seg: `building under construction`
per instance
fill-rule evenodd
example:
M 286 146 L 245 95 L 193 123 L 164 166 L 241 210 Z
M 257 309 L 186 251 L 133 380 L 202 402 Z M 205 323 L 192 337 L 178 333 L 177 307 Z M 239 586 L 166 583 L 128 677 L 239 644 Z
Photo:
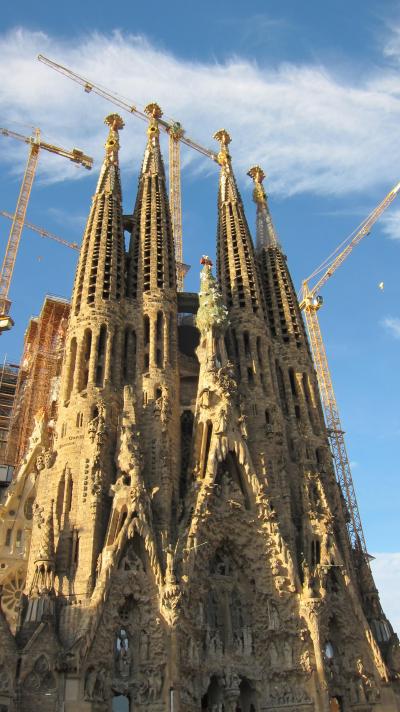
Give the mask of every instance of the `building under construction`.
M 219 172 L 216 281 L 210 258 L 202 256 L 200 295 L 181 294 L 177 288 L 174 239 L 159 137 L 162 112 L 156 103 L 145 108 L 149 124 L 127 251 L 125 245 L 119 160 L 121 117 L 109 115 L 105 154 L 83 237 L 67 326 L 69 304 L 48 296 L 41 315 L 29 325 L 19 379 L 14 421 L 21 464 L 0 511 L 0 574 L 3 587 L 0 620 L 0 705 L 8 712 L 58 712 L 201 712 L 394 712 L 399 710 L 400 643 L 383 611 L 357 528 L 348 528 L 353 503 L 337 480 L 307 335 L 285 256 L 275 233 L 259 167 L 251 168 L 257 212 L 257 240 L 253 243 L 235 177 L 227 130 L 217 131 Z M 192 310 L 191 321 L 179 316 Z
M 70 307 L 69 302 L 61 297 L 46 295 L 39 317 L 32 317 L 25 333 L 23 353 L 20 365 L 17 369 L 15 396 L 10 414 L 9 439 L 5 451 L 6 460 L 14 465 L 19 464 L 25 453 L 28 441 L 33 429 L 35 416 L 42 414 L 51 429 L 55 422 L 60 371 L 65 345 L 65 336 Z
M 14 448 L 10 447 L 10 429 L 15 408 L 15 399 L 18 380 L 19 366 L 15 364 L 4 362 L 0 371 L 0 486 L 7 486 L 11 481 L 15 465 Z

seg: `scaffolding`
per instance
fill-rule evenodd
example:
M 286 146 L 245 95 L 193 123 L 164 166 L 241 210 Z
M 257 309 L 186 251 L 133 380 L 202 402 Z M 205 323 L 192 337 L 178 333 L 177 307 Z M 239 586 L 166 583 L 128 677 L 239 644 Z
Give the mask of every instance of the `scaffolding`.
M 40 315 L 31 319 L 25 334 L 23 354 L 19 369 L 6 456 L 16 467 L 20 463 L 25 454 L 29 439 L 33 429 L 35 416 L 41 412 L 48 421 L 54 421 L 56 417 L 58 390 L 62 361 L 64 353 L 66 330 L 70 308 L 69 300 L 52 295 L 46 295 Z
M 14 462 L 7 459 L 7 448 L 9 440 L 10 428 L 15 398 L 18 379 L 19 366 L 13 363 L 9 363 L 4 360 L 0 370 L 0 486 L 5 486 L 9 484 L 12 478 Z

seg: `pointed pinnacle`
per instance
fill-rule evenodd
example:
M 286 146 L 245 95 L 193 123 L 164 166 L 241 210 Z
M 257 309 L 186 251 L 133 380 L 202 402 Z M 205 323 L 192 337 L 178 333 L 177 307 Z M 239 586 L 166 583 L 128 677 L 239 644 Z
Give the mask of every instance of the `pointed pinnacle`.
M 231 138 L 229 134 L 225 129 L 221 129 L 214 134 L 212 137 L 220 143 L 220 151 L 217 157 L 218 163 L 222 166 L 226 165 L 229 161 L 230 156 L 228 148 L 229 143 L 231 142 Z
M 153 118 L 154 119 L 158 119 L 162 117 L 163 113 L 160 107 L 156 102 L 151 102 L 153 103 L 149 103 L 145 108 L 144 111 L 148 116 Z
M 160 107 L 157 103 L 154 102 L 149 104 L 145 107 L 144 112 L 148 115 L 150 120 L 148 130 L 147 128 L 147 133 L 150 139 L 154 137 L 158 137 L 159 135 L 158 121 L 157 120 L 161 118 L 163 113 Z
M 114 113 L 109 115 L 104 119 L 104 123 L 110 127 L 109 134 L 106 141 L 105 145 L 106 151 L 106 156 L 109 157 L 113 156 L 116 158 L 119 147 L 119 140 L 118 131 L 124 127 L 124 121 L 118 114 Z
M 254 166 L 248 171 L 247 175 L 251 177 L 254 182 L 253 199 L 255 203 L 266 203 L 266 195 L 262 183 L 266 176 L 263 170 L 259 165 Z
M 106 125 L 110 126 L 113 130 L 117 131 L 123 129 L 124 125 L 125 125 L 123 120 L 121 116 L 119 114 L 113 113 L 105 117 L 104 122 Z

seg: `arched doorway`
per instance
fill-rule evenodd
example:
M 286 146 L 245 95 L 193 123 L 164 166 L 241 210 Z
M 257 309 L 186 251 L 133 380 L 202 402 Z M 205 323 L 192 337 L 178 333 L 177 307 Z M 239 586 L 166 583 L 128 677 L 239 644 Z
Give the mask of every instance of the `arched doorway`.
M 239 690 L 240 690 L 239 699 L 237 705 L 237 712 L 256 712 L 258 709 L 256 701 L 256 693 L 250 682 L 247 679 L 243 678 L 240 683 Z
M 210 683 L 207 690 L 206 694 L 202 698 L 201 705 L 201 709 L 205 711 L 210 712 L 217 707 L 218 710 L 221 707 L 223 711 L 223 694 L 221 686 L 216 676 L 213 675 L 210 680 Z

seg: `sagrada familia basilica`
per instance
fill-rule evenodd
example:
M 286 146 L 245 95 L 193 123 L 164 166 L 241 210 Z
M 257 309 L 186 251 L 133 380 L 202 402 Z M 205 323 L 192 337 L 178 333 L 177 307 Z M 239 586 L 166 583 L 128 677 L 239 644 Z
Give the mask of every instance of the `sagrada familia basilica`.
M 254 248 L 232 167 L 228 133 L 223 129 L 214 136 L 220 143 L 216 278 L 209 257 L 202 257 L 200 294 L 177 292 L 173 237 L 159 137 L 159 106 L 148 106 L 148 136 L 126 252 L 118 154 L 122 119 L 114 113 L 105 119 L 109 127 L 104 159 L 85 230 L 73 290 L 55 425 L 38 416 L 24 459 L 1 507 L 0 543 L 7 539 L 6 522 L 17 521 L 26 540 L 21 598 L 13 608 L 4 588 L 0 624 L 0 712 L 319 712 L 394 712 L 400 709 L 400 652 L 398 638 L 384 615 L 367 560 L 351 547 L 347 529 L 348 511 L 335 475 L 308 341 L 284 253 L 274 236 L 260 167 L 251 168 L 260 229 L 266 239 Z

